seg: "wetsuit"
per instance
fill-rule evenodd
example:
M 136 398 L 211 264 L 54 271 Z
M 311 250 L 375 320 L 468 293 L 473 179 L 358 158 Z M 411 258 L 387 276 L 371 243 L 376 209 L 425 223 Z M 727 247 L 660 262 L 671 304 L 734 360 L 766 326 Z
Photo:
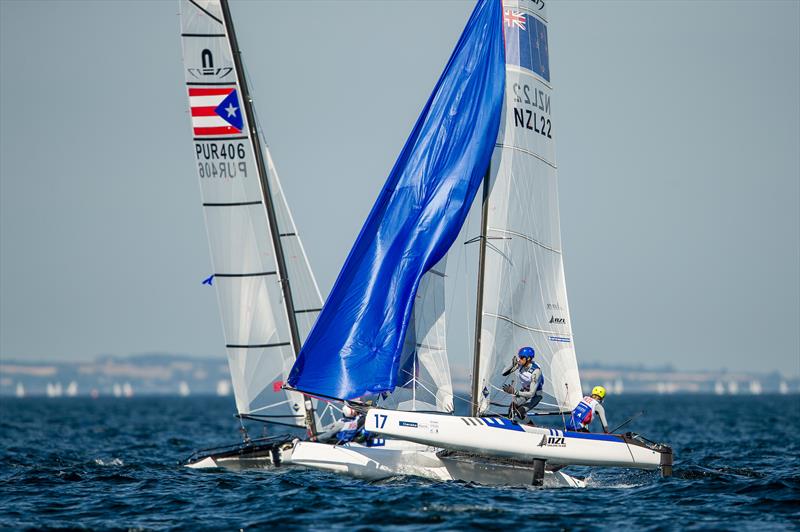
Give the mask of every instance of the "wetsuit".
M 605 415 L 604 408 L 598 400 L 590 396 L 586 396 L 576 406 L 566 424 L 566 429 L 570 431 L 589 432 L 588 427 L 593 420 L 595 414 L 599 417 L 604 432 L 608 432 L 608 426 Z

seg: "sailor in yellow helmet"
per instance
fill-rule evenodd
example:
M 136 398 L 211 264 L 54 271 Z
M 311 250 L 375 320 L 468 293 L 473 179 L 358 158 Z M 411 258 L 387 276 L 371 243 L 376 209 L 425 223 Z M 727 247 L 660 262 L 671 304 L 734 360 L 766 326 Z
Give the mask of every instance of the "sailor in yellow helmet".
M 608 434 L 608 426 L 602 402 L 606 395 L 606 391 L 604 387 L 600 386 L 595 386 L 592 390 L 591 396 L 586 396 L 576 406 L 566 424 L 566 430 L 570 431 L 589 432 L 589 425 L 595 418 L 595 414 L 599 418 L 604 432 Z

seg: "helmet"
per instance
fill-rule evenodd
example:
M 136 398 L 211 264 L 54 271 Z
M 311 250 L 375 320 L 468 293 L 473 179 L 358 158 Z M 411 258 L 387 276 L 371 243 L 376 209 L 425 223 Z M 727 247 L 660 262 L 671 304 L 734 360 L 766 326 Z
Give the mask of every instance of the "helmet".
M 606 394 L 606 389 L 602 386 L 595 386 L 592 390 L 592 395 L 596 395 L 602 399 L 604 399 L 604 398 Z
M 518 357 L 521 358 L 526 358 L 533 359 L 535 355 L 535 352 L 533 348 L 529 346 L 526 346 L 519 349 L 518 353 Z
M 352 408 L 348 405 L 345 404 L 342 409 L 342 413 L 344 417 L 348 417 L 353 418 L 357 416 L 357 412 Z

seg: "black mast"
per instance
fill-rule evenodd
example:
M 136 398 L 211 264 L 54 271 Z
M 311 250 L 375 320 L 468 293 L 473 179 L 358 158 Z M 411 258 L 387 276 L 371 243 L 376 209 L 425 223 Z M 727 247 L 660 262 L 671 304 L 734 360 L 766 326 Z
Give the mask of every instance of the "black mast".
M 248 132 L 253 146 L 261 187 L 264 204 L 266 208 L 275 255 L 282 292 L 290 330 L 292 347 L 296 358 L 299 353 L 301 345 L 296 316 L 279 229 L 277 223 L 277 218 L 268 180 L 266 168 L 256 125 L 251 98 L 245 77 L 242 61 L 227 0 L 221 0 L 222 13 L 231 49 L 240 87 L 243 104 L 249 130 Z M 316 436 L 316 427 L 313 408 L 310 400 L 304 394 L 304 403 L 306 424 L 312 436 Z
M 481 343 L 482 313 L 485 270 L 485 261 L 487 242 L 488 220 L 489 187 L 491 162 L 484 175 L 483 184 L 480 237 L 478 237 L 479 245 L 479 256 L 476 313 L 475 340 L 473 360 L 472 390 L 471 397 L 471 416 L 477 416 L 480 395 L 479 378 Z

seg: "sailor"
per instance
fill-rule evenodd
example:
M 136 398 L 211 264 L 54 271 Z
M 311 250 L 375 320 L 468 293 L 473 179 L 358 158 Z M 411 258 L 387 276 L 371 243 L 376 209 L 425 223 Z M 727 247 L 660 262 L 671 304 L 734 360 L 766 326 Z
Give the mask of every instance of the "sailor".
M 591 396 L 584 397 L 576 406 L 566 424 L 566 430 L 570 431 L 585 432 L 590 432 L 588 427 L 595 417 L 595 413 L 599 418 L 604 432 L 608 433 L 608 426 L 602 402 L 606 394 L 605 388 L 601 386 L 595 386 L 592 390 Z
M 316 441 L 327 443 L 342 444 L 360 439 L 364 434 L 363 428 L 365 420 L 365 416 L 360 414 L 346 403 L 342 409 L 342 417 L 334 423 L 323 433 L 317 436 Z
M 520 349 L 517 356 L 513 358 L 510 366 L 501 373 L 504 377 L 517 370 L 519 381 L 519 389 L 515 390 L 514 386 L 506 383 L 502 388 L 504 392 L 514 396 L 509 408 L 509 418 L 517 420 L 525 419 L 528 411 L 533 409 L 542 400 L 543 394 L 542 390 L 544 382 L 544 377 L 541 369 L 533 360 L 535 353 L 533 347 L 527 346 Z
M 365 415 L 360 415 L 352 408 L 348 404 L 344 404 L 342 411 L 343 416 L 340 420 L 342 426 L 336 436 L 337 443 L 341 444 L 353 441 L 358 437 L 363 430 L 365 419 Z

